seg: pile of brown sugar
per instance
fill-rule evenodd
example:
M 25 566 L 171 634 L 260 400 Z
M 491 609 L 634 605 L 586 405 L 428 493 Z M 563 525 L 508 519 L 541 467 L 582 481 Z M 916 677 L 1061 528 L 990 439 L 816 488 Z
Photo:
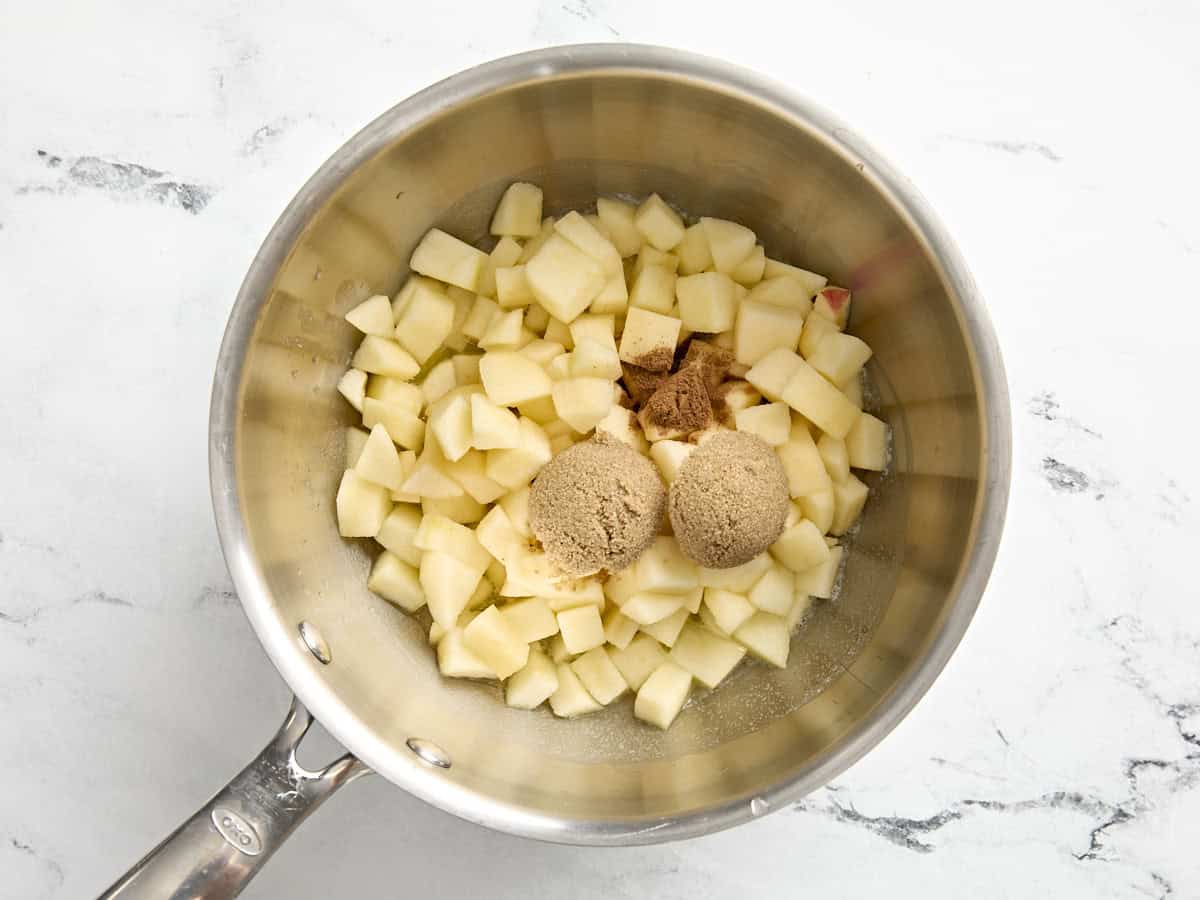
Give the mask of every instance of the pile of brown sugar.
M 654 463 L 628 446 L 602 433 L 591 439 L 571 446 L 555 456 L 540 472 L 529 490 L 529 523 L 535 537 L 541 542 L 550 560 L 565 573 L 577 577 L 603 570 L 616 573 L 633 563 L 656 537 L 666 508 L 666 492 Z

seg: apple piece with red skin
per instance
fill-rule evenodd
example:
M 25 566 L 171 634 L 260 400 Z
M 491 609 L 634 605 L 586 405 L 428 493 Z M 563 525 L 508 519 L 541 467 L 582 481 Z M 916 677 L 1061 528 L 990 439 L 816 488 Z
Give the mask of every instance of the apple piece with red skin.
M 839 330 L 845 330 L 850 310 L 851 292 L 847 289 L 834 286 L 827 286 L 818 291 L 814 299 L 813 312 L 836 324 Z

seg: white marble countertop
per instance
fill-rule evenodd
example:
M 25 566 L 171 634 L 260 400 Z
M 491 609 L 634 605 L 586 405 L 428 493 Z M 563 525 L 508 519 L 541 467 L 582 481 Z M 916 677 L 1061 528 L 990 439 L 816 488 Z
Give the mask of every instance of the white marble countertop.
M 0 34 L 0 266 L 4 286 L 0 402 L 0 898 L 91 897 L 169 831 L 255 753 L 283 715 L 288 693 L 247 626 L 222 562 L 209 508 L 205 452 L 210 373 L 231 300 L 262 235 L 304 179 L 359 126 L 416 88 L 481 60 L 544 44 L 611 39 L 674 44 L 756 67 L 839 112 L 915 181 L 956 236 L 989 303 L 1007 357 L 1014 408 L 1014 483 L 1007 530 L 991 586 L 964 643 L 925 700 L 875 752 L 806 802 L 730 832 L 678 845 L 603 851 L 541 845 L 487 832 L 431 809 L 376 778 L 356 782 L 308 823 L 248 890 L 247 897 L 528 897 L 531 867 L 545 896 L 584 898 L 932 896 L 936 897 L 1200 897 L 1200 607 L 1192 560 L 1200 532 L 1195 377 L 1200 200 L 1196 181 L 1199 8 L 1181 2 L 902 4 L 861 0 L 805 6 L 742 0 L 718 22 L 693 3 L 610 0 L 522 0 L 504 4 L 166 2 L 117 5 L 51 1 L 9 5 Z

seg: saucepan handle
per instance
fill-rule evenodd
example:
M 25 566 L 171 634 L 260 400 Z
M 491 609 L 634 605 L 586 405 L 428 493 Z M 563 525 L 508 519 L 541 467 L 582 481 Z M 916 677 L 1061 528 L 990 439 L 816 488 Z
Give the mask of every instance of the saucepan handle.
M 296 748 L 314 720 L 295 698 L 279 731 L 261 753 L 195 814 L 100 896 L 102 900 L 180 900 L 198 898 L 217 900 L 236 897 L 289 835 L 337 789 L 371 770 L 349 753 L 317 772 L 302 768 L 296 760 Z

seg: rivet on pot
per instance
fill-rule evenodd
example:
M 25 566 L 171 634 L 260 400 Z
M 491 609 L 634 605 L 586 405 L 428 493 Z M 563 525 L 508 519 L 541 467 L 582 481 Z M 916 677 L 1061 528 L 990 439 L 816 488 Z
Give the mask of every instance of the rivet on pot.
M 407 740 L 406 745 L 416 756 L 426 763 L 440 768 L 447 769 L 451 767 L 451 760 L 444 750 L 430 741 L 414 737 Z
M 329 664 L 332 659 L 332 654 L 328 644 L 315 626 L 306 621 L 300 621 L 298 628 L 300 637 L 312 655 L 323 664 Z

